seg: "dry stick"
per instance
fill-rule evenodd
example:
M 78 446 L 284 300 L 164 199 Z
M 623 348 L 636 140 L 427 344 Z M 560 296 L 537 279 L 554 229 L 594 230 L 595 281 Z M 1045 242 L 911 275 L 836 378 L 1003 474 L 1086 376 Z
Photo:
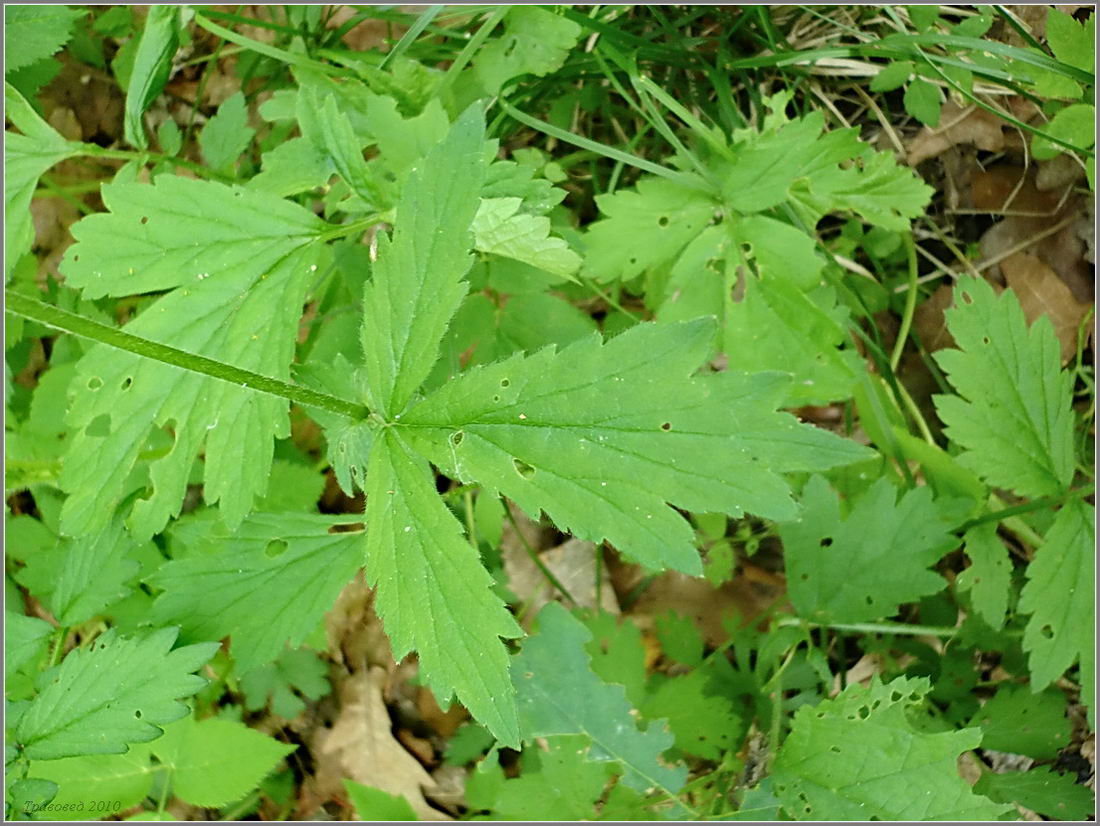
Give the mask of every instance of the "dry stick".
M 866 106 L 873 112 L 880 125 L 891 141 L 900 156 L 905 157 L 907 153 L 898 135 L 880 108 L 870 96 L 858 84 L 853 87 Z
M 1053 226 L 1017 243 L 1008 249 L 986 260 L 974 265 L 977 271 L 983 271 L 999 263 L 1008 257 L 1027 248 L 1040 241 L 1063 230 L 1080 217 L 1072 214 Z M 918 278 L 918 283 L 926 283 L 946 275 L 955 275 L 951 270 L 943 269 Z M 895 293 L 900 293 L 909 288 L 908 283 L 895 288 Z

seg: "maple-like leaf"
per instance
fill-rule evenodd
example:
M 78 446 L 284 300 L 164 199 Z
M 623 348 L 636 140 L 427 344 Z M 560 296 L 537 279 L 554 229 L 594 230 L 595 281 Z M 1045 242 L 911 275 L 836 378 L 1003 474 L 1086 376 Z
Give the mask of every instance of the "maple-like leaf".
M 325 251 L 318 239 L 326 224 L 300 206 L 258 191 L 163 175 L 153 184 L 108 184 L 101 189 L 108 212 L 88 216 L 72 228 L 77 243 L 70 247 L 61 266 L 69 285 L 81 288 L 87 298 L 168 291 L 126 326 L 125 331 L 275 378 L 287 379 L 304 295 Z M 272 459 L 272 436 L 289 436 L 287 401 L 99 344 L 81 360 L 69 422 L 77 430 L 64 463 L 61 484 L 70 495 L 63 510 L 62 531 L 72 535 L 87 535 L 102 529 L 121 498 L 128 472 L 134 467 L 152 426 L 168 428 L 175 441 L 170 452 L 149 462 L 151 493 L 135 502 L 128 525 L 139 540 L 154 534 L 180 509 L 194 457 L 205 444 L 204 496 L 208 502 L 220 501 L 226 522 L 237 525 L 266 487 Z
M 552 348 L 469 370 L 408 410 L 398 426 L 412 445 L 460 480 L 477 482 L 512 499 L 533 517 L 544 510 L 559 527 L 590 541 L 608 540 L 633 558 L 653 568 L 671 567 L 697 575 L 702 569 L 691 526 L 666 503 L 697 512 L 752 513 L 775 519 L 789 518 L 797 511 L 781 472 L 822 469 L 867 457 L 867 449 L 774 411 L 788 379 L 778 374 L 723 373 L 693 378 L 709 349 L 714 324 L 702 320 L 678 325 L 641 324 L 604 343 L 594 334 L 557 352 Z
M 1060 346 L 1049 320 L 1043 315 L 1029 329 L 1018 299 L 1010 289 L 997 296 L 992 286 L 981 278 L 961 277 L 955 289 L 955 306 L 945 312 L 948 328 L 959 348 L 942 350 L 933 356 L 958 394 L 934 396 L 937 412 L 946 425 L 946 435 L 965 450 L 957 460 L 992 486 L 1007 488 L 1027 497 L 1054 496 L 1068 487 L 1074 471 L 1072 392 L 1073 374 L 1060 371 Z
M 837 697 L 799 708 L 794 717 L 791 732 L 778 751 L 772 773 L 775 791 L 789 814 L 797 820 L 995 820 L 1009 808 L 974 794 L 957 771 L 958 754 L 977 747 L 981 741 L 980 729 L 927 733 L 916 730 L 905 716 L 906 706 L 918 703 L 931 687 L 926 679 L 899 678 L 884 686 L 874 677 L 869 687 L 851 684 Z
M 59 162 L 80 153 L 80 146 L 66 140 L 43 120 L 10 83 L 5 83 L 5 114 L 23 133 L 5 132 L 4 160 L 5 226 L 5 282 L 9 278 L 19 258 L 32 247 L 34 236 L 30 205 L 38 181 L 42 174 Z M 10 14 L 14 8 L 41 9 L 33 6 L 5 6 L 5 13 Z
M 596 541 L 605 537 L 646 565 L 699 572 L 701 565 L 690 525 L 666 503 L 697 511 L 745 512 L 782 519 L 796 511 L 782 472 L 822 470 L 869 456 L 868 449 L 775 412 L 788 378 L 778 374 L 729 373 L 692 378 L 710 351 L 714 324 L 705 320 L 683 325 L 640 325 L 605 344 L 593 334 L 558 352 L 551 348 L 468 371 L 421 398 L 422 386 L 440 356 L 440 344 L 468 287 L 462 279 L 470 265 L 471 233 L 486 162 L 483 116 L 472 106 L 409 176 L 397 206 L 393 240 L 382 239 L 372 280 L 364 292 L 364 396 L 373 413 L 368 421 L 346 426 L 327 421 L 336 476 L 347 486 L 358 475 L 367 492 L 367 576 L 378 588 L 378 607 L 398 659 L 415 648 L 427 682 L 443 700 L 454 693 L 501 742 L 516 743 L 518 736 L 502 637 L 519 636 L 519 628 L 490 588 L 491 581 L 453 516 L 438 498 L 426 458 L 456 477 L 508 495 L 533 515 L 544 509 L 561 527 Z M 314 367 L 308 372 L 319 385 L 356 392 L 354 378 L 335 379 Z
M 1094 715 L 1095 678 L 1093 669 L 1095 645 L 1095 602 L 1094 591 L 1095 563 L 1095 508 L 1075 499 L 1061 508 L 1027 570 L 1027 581 L 1020 596 L 1019 611 L 1031 614 L 1024 632 L 1023 645 L 1028 654 L 1033 690 L 1040 690 L 1058 678 L 1068 668 L 1079 660 L 1082 684 L 1082 701 Z
M 911 602 L 944 589 L 944 579 L 927 569 L 958 543 L 949 531 L 950 525 L 940 518 L 929 487 L 912 489 L 896 501 L 896 489 L 887 478 L 880 479 L 852 503 L 849 514 L 841 516 L 838 499 L 821 476 L 811 478 L 803 493 L 804 512 L 795 520 L 780 525 L 792 601 L 802 616 L 819 621 L 850 623 L 871 620 L 893 615 L 901 603 Z
M 593 673 L 584 646 L 592 637 L 583 624 L 558 603 L 550 602 L 538 613 L 539 633 L 528 639 L 512 663 L 513 678 L 517 687 L 523 738 L 528 741 L 541 736 L 585 734 L 593 743 L 587 759 L 600 762 L 611 761 L 619 763 L 625 772 L 623 782 L 641 792 L 659 788 L 673 798 L 686 781 L 686 770 L 668 768 L 659 761 L 660 754 L 673 745 L 673 737 L 661 721 L 652 722 L 645 732 L 639 731 L 622 686 L 604 683 Z
M 178 633 L 176 628 L 163 628 L 139 637 L 121 638 L 111 629 L 90 646 L 72 651 L 59 666 L 41 675 L 41 691 L 30 703 L 16 725 L 12 741 L 20 746 L 30 759 L 52 759 L 81 755 L 123 753 L 129 744 L 146 742 L 160 736 L 160 726 L 186 716 L 188 708 L 178 700 L 191 696 L 206 684 L 205 678 L 193 674 L 217 651 L 218 643 L 204 643 L 171 650 Z
M 542 76 L 559 68 L 583 31 L 580 25 L 543 8 L 524 6 L 512 6 L 503 20 L 505 28 L 502 36 L 488 42 L 477 52 L 472 71 L 488 95 L 496 95 L 506 81 L 521 74 Z

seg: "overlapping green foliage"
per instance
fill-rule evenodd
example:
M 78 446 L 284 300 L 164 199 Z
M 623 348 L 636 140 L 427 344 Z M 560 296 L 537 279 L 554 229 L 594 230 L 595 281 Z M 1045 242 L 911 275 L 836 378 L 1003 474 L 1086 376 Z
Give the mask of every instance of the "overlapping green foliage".
M 998 819 L 1019 804 L 1056 818 L 1088 815 L 1080 786 L 1043 764 L 1014 778 L 985 769 L 972 789 L 957 774 L 958 755 L 984 747 L 1051 764 L 1070 741 L 1068 699 L 1093 711 L 1094 521 L 1087 456 L 1092 368 L 1060 365 L 1060 345 L 1046 317 L 1029 325 L 1014 292 L 960 277 L 945 321 L 955 344 L 931 355 L 944 378 L 934 403 L 944 434 L 934 434 L 881 342 L 872 309 L 912 319 L 918 266 L 893 258 L 933 192 L 914 172 L 784 91 L 734 102 L 727 86 L 687 107 L 638 63 L 715 81 L 726 69 L 632 33 L 633 19 L 657 11 L 517 7 L 458 14 L 428 9 L 388 54 L 350 52 L 309 7 L 287 12 L 271 46 L 225 28 L 244 18 L 207 8 L 154 7 L 141 28 L 115 12 L 5 10 L 9 42 L 5 211 L 9 322 L 7 524 L 8 815 L 28 816 L 50 800 L 66 812 L 94 794 L 128 809 L 171 798 L 230 817 L 253 811 L 292 748 L 240 722 L 265 711 L 290 721 L 331 692 L 324 614 L 362 569 L 396 660 L 415 654 L 421 680 L 443 707 L 456 698 L 474 719 L 451 740 L 447 762 L 474 766 L 466 790 L 467 815 L 500 819 Z M 525 638 L 529 605 L 510 590 L 501 556 L 504 498 L 526 514 L 641 568 L 636 598 L 657 575 L 729 582 L 735 563 L 759 573 L 781 553 L 786 593 L 755 618 L 659 616 L 650 636 L 631 623 L 549 602 Z M 65 43 L 90 62 L 109 31 L 130 38 L 111 66 L 125 95 L 124 150 L 65 139 L 41 117 L 34 93 Z M 1029 88 L 1058 100 L 1035 157 L 1084 146 L 1093 29 L 1052 10 L 1045 53 L 1000 49 L 975 72 L 1027 66 Z M 259 106 L 247 82 L 198 123 L 150 125 L 181 44 L 201 30 L 240 46 L 242 73 L 271 81 Z M 129 161 L 103 177 L 46 292 L 35 278 L 30 201 L 52 191 L 51 169 L 78 157 Z M 938 117 L 937 55 L 918 68 L 909 50 L 948 25 L 940 13 L 890 9 L 919 33 L 882 39 L 877 89 L 906 87 L 902 105 L 926 124 Z M 348 780 L 346 793 L 360 817 L 412 817 L 409 801 Z M 599 117 L 623 108 L 656 132 L 620 148 Z M 790 410 L 833 402 L 845 419 L 833 432 L 799 420 Z M 980 11 L 950 29 L 969 59 L 993 12 Z M 882 282 L 869 285 L 836 262 L 862 247 Z M 841 688 L 857 658 L 890 677 Z M 977 685 L 980 659 L 997 661 L 999 686 Z M 361 512 L 330 511 L 363 495 Z

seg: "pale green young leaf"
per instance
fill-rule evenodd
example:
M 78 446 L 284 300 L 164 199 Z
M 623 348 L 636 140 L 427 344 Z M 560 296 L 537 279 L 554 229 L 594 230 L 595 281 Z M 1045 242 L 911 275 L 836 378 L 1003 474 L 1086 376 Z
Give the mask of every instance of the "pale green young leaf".
M 506 81 L 523 74 L 542 76 L 559 69 L 582 33 L 581 25 L 539 7 L 517 5 L 510 7 L 504 20 L 504 32 L 481 48 L 473 63 L 473 73 L 487 94 L 496 95 Z
M 815 225 L 826 213 L 847 211 L 853 212 L 869 223 L 887 230 L 904 233 L 910 232 L 910 221 L 922 214 L 934 191 L 908 168 L 899 165 L 892 154 L 885 152 L 865 152 L 859 164 L 841 167 L 834 164 L 827 167 L 813 166 L 805 170 L 806 180 L 795 184 L 791 190 L 792 201 L 808 224 Z M 824 140 L 838 133 L 829 133 Z
M 344 786 L 357 817 L 364 821 L 413 821 L 418 819 L 412 807 L 404 796 L 390 794 L 380 789 L 363 785 L 352 780 L 344 779 Z
M 557 602 L 550 602 L 538 614 L 539 632 L 525 641 L 521 653 L 513 659 L 512 674 L 518 696 L 522 737 L 528 742 L 537 737 L 584 734 L 590 738 L 592 747 L 587 756 L 591 761 L 619 763 L 624 771 L 623 783 L 639 791 L 659 789 L 674 797 L 686 781 L 686 769 L 670 768 L 660 763 L 660 755 L 673 744 L 673 738 L 661 721 L 652 721 L 645 732 L 639 731 L 622 686 L 604 683 L 592 672 L 585 646 L 592 634 Z
M 521 198 L 484 198 L 473 220 L 474 246 L 478 251 L 517 260 L 574 281 L 573 274 L 580 268 L 581 259 L 563 239 L 550 235 L 550 219 L 543 217 L 520 213 Z
M 923 124 L 933 129 L 939 125 L 942 103 L 939 90 L 936 86 L 918 76 L 912 79 L 906 87 L 903 98 L 903 104 L 907 113 Z
M 220 104 L 216 113 L 203 128 L 198 138 L 204 159 L 210 168 L 222 171 L 233 171 L 237 161 L 247 148 L 255 134 L 255 130 L 248 125 L 248 112 L 243 93 L 238 91 Z
M 149 746 L 160 762 L 170 772 L 173 792 L 180 799 L 197 806 L 216 808 L 236 801 L 255 788 L 272 769 L 296 747 L 282 743 L 238 722 L 214 718 L 197 721 L 191 716 L 165 728 L 164 735 Z
M 1046 23 L 1046 35 L 1049 46 L 1057 59 L 1065 63 L 1087 72 L 1093 72 L 1095 65 L 1095 19 L 1091 16 L 1085 22 L 1079 22 L 1070 15 L 1057 8 L 1048 8 Z
M 19 258 L 31 249 L 34 239 L 34 228 L 31 217 L 30 204 L 40 176 L 57 163 L 80 153 L 80 146 L 66 140 L 41 118 L 10 83 L 5 83 L 5 101 L 6 115 L 23 133 L 5 132 L 4 166 L 5 220 L 5 282 L 9 278 Z M 10 14 L 14 8 L 40 9 L 40 6 L 10 6 L 5 6 L 5 13 Z
M 330 528 L 350 519 L 299 513 L 256 513 L 247 518 L 235 532 L 217 526 L 204 544 L 204 552 L 165 563 L 148 582 L 163 590 L 153 607 L 154 622 L 181 625 L 183 641 L 232 639 L 231 651 L 242 673 L 274 661 L 285 645 L 299 646 L 316 626 L 361 565 L 361 532 L 328 533 Z
M 946 581 L 928 568 L 957 544 L 948 524 L 940 517 L 929 487 L 911 489 L 897 501 L 897 491 L 888 479 L 882 478 L 854 500 L 846 517 L 841 516 L 838 499 L 823 477 L 813 476 L 803 491 L 803 511 L 797 519 L 780 525 L 791 599 L 801 616 L 815 621 L 853 623 L 893 616 L 900 605 L 943 590 Z
M 780 748 L 772 770 L 775 791 L 789 815 L 798 820 L 996 820 L 1010 808 L 974 794 L 957 771 L 958 754 L 976 748 L 982 740 L 978 729 L 932 733 L 918 732 L 905 716 L 906 707 L 920 702 L 930 688 L 927 679 L 898 678 L 885 686 L 873 678 L 870 686 L 850 684 L 839 696 L 797 709 L 790 733 Z
M 303 137 L 298 137 L 285 141 L 262 155 L 262 171 L 247 182 L 247 188 L 269 192 L 280 197 L 285 197 L 317 188 L 327 183 L 337 170 L 331 156 Z
M 592 636 L 585 648 L 591 659 L 591 669 L 603 682 L 620 684 L 624 687 L 626 698 L 633 706 L 638 707 L 644 702 L 646 695 L 645 645 L 639 628 L 635 623 L 601 611 L 587 619 L 585 623 Z
M 596 196 L 596 203 L 604 217 L 592 224 L 585 234 L 585 270 L 599 281 L 629 280 L 649 269 L 672 262 L 677 256 L 714 218 L 717 205 L 705 192 L 660 178 L 647 177 L 640 180 L 635 190 L 624 190 Z
M 1043 126 L 1043 132 L 1085 150 L 1089 149 L 1095 144 L 1096 120 L 1095 107 L 1091 104 L 1073 104 L 1058 111 L 1052 119 Z M 1032 141 L 1032 153 L 1038 160 L 1047 160 L 1065 151 L 1063 147 L 1037 134 Z
M 338 108 L 335 96 L 330 95 L 324 101 L 318 121 L 319 129 L 324 147 L 337 171 L 354 192 L 368 203 L 381 205 L 382 198 L 363 157 L 360 145 L 362 141 L 356 137 L 351 121 L 347 115 Z
M 134 58 L 126 93 L 124 120 L 124 133 L 126 141 L 139 149 L 146 149 L 148 142 L 142 119 L 143 114 L 162 91 L 168 79 L 172 66 L 172 61 L 178 47 L 181 7 L 166 5 L 155 5 L 150 7 Z
M 992 286 L 981 278 L 961 278 L 955 289 L 955 306 L 946 312 L 947 325 L 959 348 L 940 350 L 933 356 L 958 394 L 934 396 L 937 412 L 946 426 L 946 435 L 965 450 L 957 460 L 992 486 L 1011 489 L 1022 496 L 1035 497 L 1058 494 L 1071 483 L 1074 468 L 1073 417 L 1071 406 L 1073 375 L 1060 371 L 1060 346 L 1048 319 L 1042 316 L 1029 329 L 1018 300 L 1010 289 L 997 296 Z
M 992 629 L 999 630 L 1004 624 L 1011 582 L 1012 566 L 1007 549 L 997 535 L 997 524 L 992 522 L 979 525 L 967 531 L 964 537 L 964 549 L 971 565 L 957 576 L 956 585 L 961 590 L 968 590 L 975 611 Z
M 425 158 L 431 149 L 444 139 L 450 126 L 447 114 L 438 98 L 432 98 L 418 115 L 406 118 L 399 113 L 397 103 L 393 98 L 368 95 L 369 124 L 370 132 L 378 144 L 379 156 L 377 161 L 401 183 L 412 167 Z
M 171 289 L 126 326 L 128 332 L 275 378 L 288 379 L 304 294 L 323 261 L 324 248 L 316 241 L 326 225 L 304 208 L 261 192 L 162 175 L 154 185 L 120 184 L 103 186 L 103 199 L 110 212 L 90 216 L 72 228 L 78 243 L 69 248 L 61 267 L 70 285 L 83 289 L 85 296 L 128 295 Z M 174 449 L 150 462 L 151 496 L 137 500 L 128 524 L 138 540 L 152 535 L 179 511 L 194 458 L 205 443 L 205 499 L 220 502 L 227 522 L 237 525 L 266 488 L 272 455 L 272 436 L 289 436 L 288 404 L 283 400 L 104 346 L 96 346 L 81 360 L 69 422 L 77 430 L 64 463 L 61 485 L 70 495 L 63 512 L 63 531 L 76 536 L 100 531 L 121 498 L 127 472 L 135 466 L 151 426 L 173 428 Z
M 29 759 L 54 759 L 79 755 L 125 753 L 128 744 L 147 742 L 161 736 L 160 726 L 186 716 L 188 708 L 178 700 L 191 696 L 207 684 L 204 678 L 193 674 L 217 651 L 218 643 L 199 644 L 171 650 L 178 632 L 176 628 L 162 628 L 141 636 L 123 639 L 110 630 L 88 647 L 71 651 L 60 665 L 42 675 L 42 689 L 21 716 L 10 741 L 23 747 Z
M 29 4 L 4 4 L 4 45 L 5 73 L 10 74 L 37 61 L 52 56 L 70 40 L 73 23 L 88 12 L 61 5 Z
M 58 793 L 52 802 L 55 807 L 50 813 L 51 819 L 66 820 L 82 820 L 101 819 L 139 805 L 150 793 L 155 775 L 160 769 L 149 761 L 149 745 L 133 745 L 126 754 L 100 754 L 30 762 L 29 776 L 48 780 L 58 784 Z M 109 807 L 102 812 L 91 811 L 91 801 L 102 801 Z
M 748 133 L 744 142 L 734 148 L 734 161 L 723 172 L 722 193 L 733 208 L 744 213 L 754 213 L 777 206 L 788 198 L 791 184 L 815 163 L 829 163 L 822 151 L 827 146 L 818 140 L 824 125 L 824 116 L 818 111 L 803 118 L 787 121 L 780 108 L 774 116 L 784 121 L 760 134 Z M 853 135 L 845 148 L 849 156 L 858 150 L 858 144 Z
M 46 645 L 46 641 L 53 632 L 53 626 L 43 620 L 25 615 L 9 610 L 5 610 L 4 619 L 5 626 L 4 639 L 4 674 L 11 675 L 25 664 L 32 661 L 42 652 Z
M 442 338 L 468 287 L 462 280 L 470 266 L 470 226 L 476 212 L 485 163 L 483 148 L 484 118 L 476 103 L 458 119 L 445 139 L 434 147 L 423 160 L 421 169 L 409 174 L 396 209 L 395 229 L 392 237 L 378 236 L 378 259 L 371 281 L 364 290 L 362 337 L 370 408 L 387 418 L 401 414 L 436 362 Z
M 596 334 L 556 352 L 552 347 L 467 371 L 409 410 L 397 425 L 406 440 L 452 476 L 504 494 L 533 516 L 544 510 L 561 529 L 593 542 L 607 541 L 650 568 L 672 567 L 693 574 L 702 570 L 691 526 L 666 503 L 689 510 L 740 515 L 746 511 L 770 518 L 789 518 L 797 511 L 781 472 L 830 468 L 869 455 L 863 447 L 799 423 L 787 414 L 774 412 L 787 380 L 780 375 L 730 372 L 692 378 L 710 349 L 713 324 L 703 320 L 677 325 L 640 324 L 603 344 Z
M 463 538 L 460 525 L 438 496 L 427 462 L 408 447 L 402 434 L 389 427 L 374 438 L 367 477 L 367 576 L 369 584 L 378 587 L 375 607 L 383 621 L 397 661 L 414 649 L 418 652 L 421 676 L 444 707 L 453 693 L 502 743 L 515 747 L 520 742 L 513 689 L 508 674 L 508 654 L 500 638 L 518 637 L 523 633 L 502 602 L 491 590 L 493 582 L 473 547 Z
M 869 86 L 871 92 L 889 92 L 901 87 L 911 77 L 914 67 L 912 61 L 893 61 L 888 64 L 871 79 Z
M 1082 701 L 1093 714 L 1094 677 L 1091 666 L 1095 643 L 1095 611 L 1094 588 L 1095 556 L 1095 508 L 1076 498 L 1062 507 L 1027 569 L 1027 581 L 1020 596 L 1019 611 L 1031 615 L 1024 632 L 1023 647 L 1027 652 L 1033 690 L 1040 690 L 1061 676 L 1070 666 L 1079 661 L 1082 681 Z

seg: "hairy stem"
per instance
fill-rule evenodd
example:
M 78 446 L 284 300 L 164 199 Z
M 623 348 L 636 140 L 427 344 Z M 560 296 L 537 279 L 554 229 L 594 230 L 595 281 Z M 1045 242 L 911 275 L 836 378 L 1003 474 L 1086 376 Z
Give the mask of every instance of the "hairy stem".
M 304 387 L 246 370 L 137 336 L 9 290 L 5 290 L 5 307 L 7 311 L 55 329 L 81 336 L 122 350 L 220 380 L 240 385 L 303 405 L 321 409 L 354 419 L 366 419 L 370 412 L 366 406 L 342 399 Z

